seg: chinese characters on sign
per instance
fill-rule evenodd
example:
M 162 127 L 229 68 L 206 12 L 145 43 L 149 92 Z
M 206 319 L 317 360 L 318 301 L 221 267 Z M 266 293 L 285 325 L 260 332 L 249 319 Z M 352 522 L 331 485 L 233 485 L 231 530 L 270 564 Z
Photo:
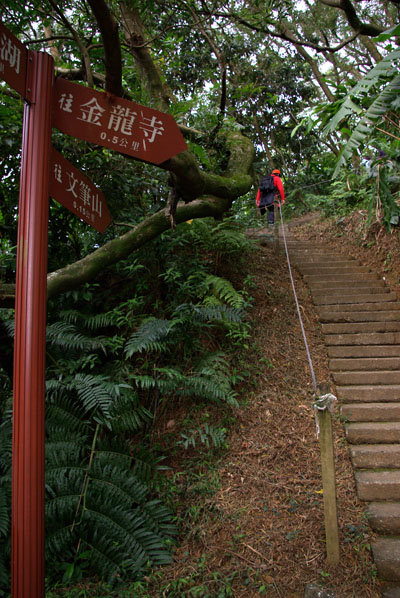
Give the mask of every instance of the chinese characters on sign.
M 56 150 L 52 147 L 52 160 L 50 168 L 49 195 L 53 198 L 101 233 L 103 233 L 112 220 L 103 194 L 93 183 L 71 164 Z
M 24 45 L 0 22 L 0 79 L 4 79 L 12 88 L 25 98 L 26 71 L 27 69 L 28 51 Z
M 26 89 L 27 57 L 28 53 L 27 48 L 0 22 L 0 78 L 4 80 L 17 92 L 25 98 Z
M 172 116 L 96 90 L 62 79 L 56 79 L 53 118 L 54 125 L 61 131 L 75 137 L 97 144 L 151 163 L 159 164 L 188 148 L 175 121 Z

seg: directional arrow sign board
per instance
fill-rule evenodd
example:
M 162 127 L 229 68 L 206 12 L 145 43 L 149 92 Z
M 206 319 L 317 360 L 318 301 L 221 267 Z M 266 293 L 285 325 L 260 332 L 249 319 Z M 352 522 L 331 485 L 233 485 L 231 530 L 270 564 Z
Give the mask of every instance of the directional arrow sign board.
M 86 177 L 54 148 L 52 148 L 52 152 L 50 172 L 49 191 L 50 196 L 101 233 L 103 233 L 112 220 L 103 193 Z
M 58 77 L 55 86 L 55 91 L 53 103 L 53 124 L 62 132 L 153 164 L 159 164 L 188 148 L 173 117 L 169 115 L 104 92 L 100 92 Z
M 27 66 L 28 49 L 0 22 L 0 78 L 5 80 L 11 87 L 25 98 L 25 93 Z

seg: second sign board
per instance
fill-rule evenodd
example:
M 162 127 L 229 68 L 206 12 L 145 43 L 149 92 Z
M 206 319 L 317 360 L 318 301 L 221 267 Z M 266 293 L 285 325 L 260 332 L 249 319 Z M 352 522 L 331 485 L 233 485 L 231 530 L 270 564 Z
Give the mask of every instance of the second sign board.
M 171 115 L 148 108 L 124 99 L 77 84 L 61 78 L 57 78 L 55 86 L 55 96 L 53 104 L 53 124 L 62 132 L 153 164 L 159 164 L 188 148 L 174 119 Z

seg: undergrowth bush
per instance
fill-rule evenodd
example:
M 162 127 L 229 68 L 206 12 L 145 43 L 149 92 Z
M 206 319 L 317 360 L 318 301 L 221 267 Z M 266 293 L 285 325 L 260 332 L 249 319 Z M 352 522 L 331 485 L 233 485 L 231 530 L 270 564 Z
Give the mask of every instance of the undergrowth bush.
M 58 582 L 72 584 L 94 574 L 111 585 L 122 579 L 140 580 L 149 569 L 169 562 L 177 531 L 162 456 L 150 440 L 155 413 L 159 419 L 168 403 L 181 401 L 212 402 L 231 408 L 238 404 L 231 371 L 230 354 L 249 336 L 245 316 L 251 300 L 247 288 L 236 289 L 241 280 L 240 263 L 251 245 L 233 220 L 218 223 L 200 221 L 179 226 L 176 232 L 166 233 L 132 262 L 126 261 L 104 275 L 104 281 L 67 294 L 49 303 L 47 334 L 46 407 L 46 541 L 47 583 L 49 588 Z M 7 589 L 10 564 L 10 505 L 11 455 L 10 370 L 0 369 L 0 382 L 3 405 L 0 432 L 0 587 Z M 220 449 L 225 444 L 226 428 L 203 424 L 176 436 L 176 446 Z M 10 338 L 13 334 L 13 314 L 11 310 L 0 310 L 1 318 Z M 234 281 L 221 277 L 221 270 L 234 272 Z

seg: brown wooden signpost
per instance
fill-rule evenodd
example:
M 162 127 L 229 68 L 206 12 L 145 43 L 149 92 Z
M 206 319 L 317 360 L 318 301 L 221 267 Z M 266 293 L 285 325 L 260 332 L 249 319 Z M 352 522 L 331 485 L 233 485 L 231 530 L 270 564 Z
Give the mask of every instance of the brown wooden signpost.
M 25 99 L 19 205 L 15 316 L 12 492 L 12 523 L 11 598 L 43 598 L 45 594 L 44 581 L 44 437 L 46 292 L 49 194 L 102 233 L 111 221 L 103 194 L 81 173 L 51 147 L 51 127 L 55 126 L 63 132 L 154 164 L 159 164 L 187 148 L 176 123 L 171 116 L 77 84 L 54 78 L 54 65 L 51 56 L 43 52 L 31 52 L 0 22 L 0 77 Z

